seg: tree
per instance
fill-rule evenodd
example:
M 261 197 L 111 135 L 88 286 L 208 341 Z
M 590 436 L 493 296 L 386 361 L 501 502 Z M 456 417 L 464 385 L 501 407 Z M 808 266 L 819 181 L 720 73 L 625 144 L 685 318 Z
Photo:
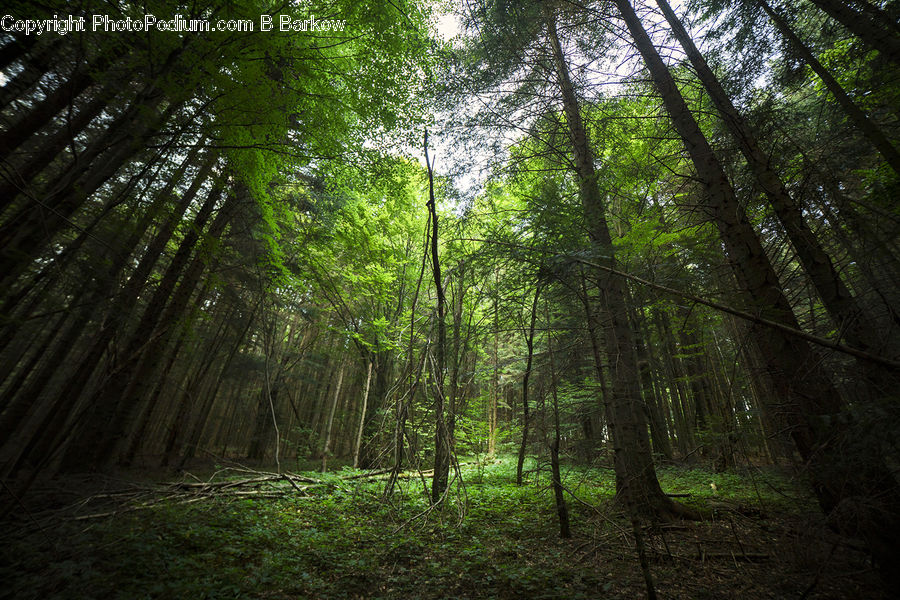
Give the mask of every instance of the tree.
M 617 489 L 627 505 L 638 514 L 657 517 L 680 516 L 688 513 L 679 509 L 663 492 L 657 480 L 651 454 L 645 411 L 641 404 L 639 372 L 633 335 L 629 321 L 624 282 L 606 272 L 597 273 L 598 285 L 601 292 L 607 357 L 613 360 L 611 397 L 607 402 L 608 425 L 612 432 L 616 459 Z M 547 36 L 552 50 L 575 161 L 579 192 L 595 256 L 605 266 L 614 268 L 615 260 L 612 240 L 604 215 L 604 210 L 596 180 L 593 157 L 556 29 L 555 14 L 547 13 Z
M 852 456 L 839 447 L 848 442 L 849 429 L 843 400 L 807 344 L 771 327 L 754 327 L 753 334 L 767 362 L 768 372 L 774 381 L 779 405 L 789 407 L 788 416 L 794 441 L 801 456 L 809 463 L 814 490 L 826 515 L 854 504 L 855 491 L 864 490 L 872 497 L 881 497 L 880 506 L 872 511 L 857 505 L 853 510 L 861 510 L 864 517 L 852 523 L 838 523 L 852 533 L 865 537 L 876 560 L 886 569 L 896 535 L 888 532 L 900 527 L 897 483 L 873 450 L 859 447 Z M 719 230 L 736 280 L 748 306 L 765 312 L 770 319 L 795 329 L 799 327 L 764 251 L 743 210 L 739 205 L 722 167 L 686 105 L 671 75 L 659 56 L 628 0 L 616 0 L 616 5 L 657 87 L 675 128 L 683 140 L 703 186 L 707 212 Z M 853 496 L 848 495 L 848 485 L 855 490 Z

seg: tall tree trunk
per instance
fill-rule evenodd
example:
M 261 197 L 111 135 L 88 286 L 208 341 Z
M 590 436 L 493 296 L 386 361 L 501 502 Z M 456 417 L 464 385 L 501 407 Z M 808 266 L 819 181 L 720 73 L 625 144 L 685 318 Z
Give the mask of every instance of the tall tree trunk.
M 235 214 L 235 210 L 242 194 L 229 193 L 205 235 L 205 240 L 182 273 L 180 280 L 163 311 L 152 327 L 149 319 L 143 322 L 148 327 L 143 332 L 139 329 L 129 346 L 132 355 L 140 358 L 128 363 L 133 368 L 122 368 L 119 372 L 121 379 L 115 375 L 104 388 L 101 395 L 96 396 L 97 425 L 106 420 L 106 428 L 93 438 L 92 448 L 97 464 L 108 464 L 117 458 L 114 452 L 133 426 L 135 417 L 143 407 L 161 366 L 167 356 L 167 349 L 178 328 L 189 321 L 191 311 L 187 306 L 198 288 L 202 276 L 210 266 L 215 264 L 213 248 L 219 241 Z M 81 461 L 89 455 L 85 452 L 81 452 Z M 106 406 L 111 409 L 106 419 L 106 411 Z
M 612 396 L 607 405 L 607 423 L 613 438 L 618 494 L 628 506 L 641 515 L 657 518 L 669 518 L 688 514 L 663 493 L 658 481 L 652 459 L 646 414 L 640 394 L 639 370 L 628 315 L 624 281 L 601 270 L 598 275 L 606 325 L 604 333 L 607 355 L 612 361 Z M 597 184 L 592 151 L 582 120 L 578 101 L 568 73 L 568 69 L 556 31 L 555 16 L 548 13 L 547 24 L 548 40 L 551 47 L 574 155 L 580 196 L 591 241 L 598 260 L 605 266 L 615 268 L 614 249 L 604 213 L 603 201 Z
M 101 97 L 92 100 L 84 106 L 61 127 L 46 140 L 42 141 L 37 149 L 23 162 L 18 162 L 11 167 L 4 168 L 3 178 L 0 182 L 0 214 L 8 208 L 14 201 L 44 169 L 72 143 L 74 138 L 80 134 L 102 111 L 108 105 L 108 99 Z M 7 163 L 13 163 L 11 158 Z
M 636 351 L 640 373 L 641 388 L 644 396 L 651 436 L 651 444 L 655 452 L 670 460 L 673 458 L 672 449 L 660 406 L 660 401 L 655 392 L 649 353 L 644 338 L 642 322 L 638 317 L 638 312 L 632 299 L 629 303 L 629 313 L 634 331 Z
M 889 17 L 864 1 L 863 3 L 869 6 L 869 10 L 860 12 L 849 6 L 848 2 L 840 0 L 810 0 L 816 5 L 834 19 L 843 25 L 868 45 L 877 50 L 887 58 L 900 66 L 900 31 L 898 31 L 896 22 L 890 25 Z
M 335 391 L 325 426 L 324 443 L 322 454 L 322 473 L 326 472 L 327 468 L 327 461 L 330 451 L 330 447 L 334 417 L 336 408 L 340 394 L 344 371 L 344 364 L 343 359 L 341 359 Z
M 76 69 L 76 71 L 69 80 L 57 88 L 47 96 L 31 110 L 20 118 L 6 130 L 0 133 L 0 162 L 5 161 L 9 155 L 28 139 L 35 134 L 65 108 L 73 103 L 78 96 L 94 83 L 94 74 L 103 71 L 112 63 L 115 49 L 111 49 L 92 63 Z M 111 84 L 99 97 L 109 100 L 114 93 L 115 86 Z
M 367 360 L 367 371 L 365 387 L 360 413 L 359 425 L 353 452 L 353 468 L 357 468 L 359 464 L 359 456 L 362 443 L 364 426 L 366 421 L 366 412 L 369 394 L 373 365 L 373 359 Z
M 188 208 L 194 200 L 201 187 L 207 180 L 215 163 L 214 156 L 208 156 L 196 175 L 189 188 L 177 202 L 173 211 L 163 222 L 153 239 L 147 247 L 128 281 L 107 310 L 102 326 L 89 350 L 80 361 L 73 377 L 65 384 L 61 396 L 73 400 L 81 395 L 93 371 L 99 363 L 111 340 L 128 323 L 139 297 L 153 270 Z M 195 218 L 194 229 L 204 225 L 215 203 L 215 198 L 211 194 Z M 171 190 L 165 190 L 162 195 L 167 196 Z M 193 154 L 189 154 L 185 162 L 189 161 Z
M 3 276 L 1 285 L 10 285 L 38 258 L 48 242 L 69 224 L 71 218 L 91 195 L 123 166 L 143 150 L 148 138 L 159 130 L 176 107 L 170 105 L 162 115 L 155 110 L 164 98 L 159 94 L 128 114 L 122 116 L 106 134 L 81 155 L 86 163 L 92 163 L 91 167 L 68 170 L 45 188 L 44 201 L 40 207 L 26 206 L 17 216 L 0 226 L 0 272 Z M 151 117 L 147 117 L 144 111 L 150 111 Z M 100 159 L 96 163 L 92 159 Z
M 167 439 L 163 457 L 163 465 L 172 464 L 176 452 L 181 450 L 181 458 L 178 464 L 180 470 L 194 455 L 199 445 L 203 431 L 213 403 L 218 397 L 218 391 L 229 370 L 234 358 L 245 344 L 248 332 L 255 319 L 260 303 L 257 303 L 248 316 L 243 329 L 222 365 L 215 380 L 217 385 L 207 396 L 189 428 L 185 422 L 178 427 L 187 429 L 179 448 L 177 444 L 179 438 L 177 433 Z M 222 455 L 226 455 L 231 423 L 229 423 L 229 429 L 224 435 Z M 245 378 L 238 389 L 235 398 L 243 397 L 244 387 L 247 383 Z
M 600 399 L 597 406 L 602 413 L 608 404 L 611 396 L 608 388 L 606 375 L 604 371 L 604 363 L 599 340 L 600 330 L 594 308 L 590 300 L 584 270 L 579 274 L 580 292 L 578 296 L 585 314 L 585 322 L 586 322 L 596 376 L 601 390 Z M 592 448 L 597 444 L 591 438 Z
M 39 39 L 38 36 L 15 33 L 8 32 L 10 40 L 0 49 L 0 69 L 4 69 L 14 62 L 27 55 L 33 48 Z M 0 108 L 5 105 L 0 104 Z
M 54 401 L 55 405 L 41 429 L 41 435 L 29 445 L 19 462 L 25 459 L 32 460 L 36 468 L 40 468 L 53 451 L 63 444 L 69 433 L 64 427 L 75 409 L 81 395 L 113 336 L 130 310 L 156 261 L 176 226 L 173 222 L 169 228 L 165 228 L 155 238 L 160 247 L 148 249 L 147 253 L 130 279 L 125 290 L 108 314 L 104 328 L 74 374 L 66 383 Z M 210 194 L 194 221 L 195 227 L 189 231 L 172 260 L 156 294 L 147 308 L 137 331 L 148 330 L 150 321 L 155 323 L 157 315 L 161 313 L 171 294 L 174 284 L 196 241 L 200 229 L 204 226 L 214 207 L 219 193 Z M 135 361 L 150 333 L 144 331 L 143 337 L 133 336 L 131 346 L 125 354 L 126 359 Z M 93 454 L 91 440 L 83 437 L 83 442 L 88 445 L 87 454 Z M 88 465 L 80 465 L 78 459 L 73 454 L 71 466 L 77 468 Z M 90 423 L 95 428 L 102 427 L 100 423 Z M 115 373 L 121 377 L 128 376 Z
M 686 455 L 695 449 L 696 445 L 695 432 L 691 424 L 691 416 L 688 398 L 684 383 L 687 378 L 682 365 L 676 358 L 678 352 L 667 316 L 661 311 L 654 308 L 651 313 L 653 322 L 658 331 L 662 346 L 662 359 L 668 382 L 668 387 L 672 401 L 672 410 L 674 417 L 674 430 L 677 436 L 678 448 L 682 455 Z
M 429 199 L 427 204 L 432 226 L 430 241 L 432 270 L 437 298 L 437 309 L 436 322 L 438 334 L 435 346 L 435 364 L 431 365 L 434 373 L 435 389 L 435 417 L 436 421 L 434 471 L 432 480 L 431 501 L 435 505 L 442 499 L 448 485 L 451 456 L 450 432 L 446 420 L 455 418 L 455 415 L 447 415 L 444 393 L 444 374 L 446 335 L 445 310 L 445 300 L 438 249 L 439 231 L 439 224 L 435 198 L 432 166 L 428 153 L 428 137 L 426 131 L 424 143 L 429 180 Z
M 553 437 L 550 447 L 552 484 L 560 530 L 560 538 L 571 538 L 570 522 L 568 509 L 561 480 L 561 474 L 559 454 L 560 440 L 559 404 L 557 390 L 557 372 L 554 358 L 552 334 L 548 334 L 547 345 L 550 367 L 551 391 L 553 402 L 553 414 L 554 424 Z M 549 324 L 549 315 L 547 321 Z
M 752 128 L 737 110 L 666 0 L 656 0 L 678 40 L 684 49 L 727 126 L 732 133 L 760 185 L 764 190 L 798 257 L 830 316 L 848 344 L 863 351 L 878 354 L 877 341 L 880 337 L 874 324 L 858 304 L 851 292 L 841 279 L 831 259 L 807 225 L 799 207 L 772 167 L 772 158 L 764 153 Z M 867 372 L 881 389 L 887 390 L 892 387 L 890 375 L 869 362 L 860 360 L 860 368 Z
M 9 397 L 12 403 L 9 411 L 4 412 L 0 421 L 0 439 L 5 439 L 4 431 L 7 427 L 15 429 L 27 410 L 39 397 L 55 373 L 59 371 L 59 365 L 67 364 L 70 353 L 79 346 L 75 345 L 85 328 L 90 324 L 99 325 L 91 319 L 100 303 L 113 292 L 119 275 L 125 268 L 133 250 L 149 229 L 152 223 L 168 199 L 171 192 L 183 172 L 187 162 L 196 154 L 192 152 L 170 180 L 167 188 L 158 194 L 125 239 L 116 248 L 109 266 L 92 284 L 91 289 L 74 304 L 82 306 L 77 311 L 61 342 L 54 348 L 52 355 L 44 364 L 40 372 L 34 376 L 25 391 L 17 395 L 18 388 L 12 385 L 4 391 L 3 399 Z
M 21 58 L 25 58 L 22 70 L 4 85 L 0 89 L 0 110 L 4 109 L 19 96 L 26 92 L 45 75 L 63 48 L 64 40 L 56 39 L 35 49 L 34 47 L 39 38 L 35 35 L 21 35 L 5 46 L 0 53 L 0 68 L 4 68 L 12 62 Z M 30 50 L 32 55 L 27 56 Z
M 181 350 L 185 344 L 188 332 L 188 328 L 183 328 L 172 349 L 169 353 L 163 370 L 156 382 L 148 400 L 135 420 L 135 425 L 130 431 L 126 432 L 126 437 L 123 443 L 123 451 L 118 464 L 125 466 L 131 466 L 141 447 L 148 447 L 147 440 L 148 436 L 151 431 L 152 419 L 163 392 L 167 387 L 167 380 L 178 358 L 182 356 Z M 197 370 L 201 373 L 195 374 L 188 384 L 189 369 L 178 385 L 178 389 L 184 390 L 171 406 L 175 411 L 174 421 L 181 424 L 187 417 L 186 407 L 196 398 L 196 383 L 207 371 L 212 361 L 201 359 L 201 363 Z M 198 344 L 188 351 L 189 356 L 199 352 L 200 345 Z M 208 359 L 210 353 L 208 351 L 206 357 Z
M 773 328 L 753 324 L 753 335 L 765 357 L 767 369 L 775 384 L 776 398 L 771 399 L 787 413 L 796 447 L 809 466 L 814 490 L 824 511 L 835 516 L 837 526 L 846 532 L 864 537 L 875 559 L 887 577 L 898 578 L 898 573 L 890 566 L 900 550 L 900 491 L 894 478 L 875 449 L 863 440 L 853 439 L 852 423 L 841 398 L 819 360 L 806 341 Z M 614 0 L 648 68 L 676 130 L 682 138 L 706 193 L 706 211 L 718 227 L 739 290 L 749 308 L 765 314 L 767 319 L 794 329 L 800 329 L 771 265 L 721 166 L 683 99 L 670 73 L 657 52 L 628 0 Z M 843 517 L 855 513 L 853 522 Z
M 494 283 L 495 285 L 495 293 L 493 301 L 493 335 L 492 370 L 491 391 L 489 399 L 488 414 L 488 438 L 487 457 L 493 457 L 495 453 L 497 434 L 497 411 L 500 391 L 499 384 L 499 269 L 495 271 Z

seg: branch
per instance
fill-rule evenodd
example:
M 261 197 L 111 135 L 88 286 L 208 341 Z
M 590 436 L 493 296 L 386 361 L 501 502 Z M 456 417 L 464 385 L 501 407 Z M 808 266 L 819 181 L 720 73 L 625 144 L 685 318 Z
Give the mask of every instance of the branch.
M 825 339 L 794 328 L 714 301 L 708 300 L 692 294 L 649 281 L 640 277 L 573 256 L 567 256 L 574 261 L 619 276 L 637 283 L 732 315 L 745 320 L 781 331 L 809 342 L 889 368 L 896 371 L 900 371 L 900 362 L 893 360 Z M 461 240 L 503 245 L 519 249 L 542 252 L 550 255 L 551 251 L 544 251 L 516 244 L 476 238 L 457 238 Z

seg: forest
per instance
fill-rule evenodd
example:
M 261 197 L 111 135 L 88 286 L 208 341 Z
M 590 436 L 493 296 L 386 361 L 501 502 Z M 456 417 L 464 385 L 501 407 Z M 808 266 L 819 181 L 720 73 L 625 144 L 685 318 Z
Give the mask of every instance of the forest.
M 900 598 L 900 3 L 896 0 L 214 0 L 205 4 L 172 0 L 8 0 L 0 14 L 0 598 Z

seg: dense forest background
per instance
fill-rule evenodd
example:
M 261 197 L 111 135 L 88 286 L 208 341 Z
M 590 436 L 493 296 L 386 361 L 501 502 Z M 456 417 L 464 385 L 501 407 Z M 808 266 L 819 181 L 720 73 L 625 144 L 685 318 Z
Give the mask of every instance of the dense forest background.
M 876 0 L 696 0 L 672 6 L 665 1 L 414 1 L 150 2 L 6 2 L 0 44 L 0 467 L 4 519 L 26 519 L 48 484 L 81 474 L 181 471 L 227 462 L 278 473 L 350 467 L 384 475 L 380 495 L 387 500 L 416 471 L 432 508 L 457 503 L 467 461 L 505 461 L 518 486 L 546 464 L 556 527 L 569 537 L 569 504 L 577 500 L 560 471 L 578 464 L 614 476 L 615 497 L 641 565 L 647 595 L 654 591 L 643 542 L 648 526 L 708 518 L 704 507 L 664 492 L 657 470 L 678 466 L 725 474 L 778 467 L 812 494 L 827 527 L 864 554 L 892 592 L 899 590 L 900 489 L 897 485 L 900 370 L 900 4 Z M 253 24 L 208 31 L 90 31 L 93 14 Z M 87 32 L 25 34 L 14 20 L 63 18 L 88 16 Z M 345 20 L 344 29 L 260 29 L 261 15 Z

